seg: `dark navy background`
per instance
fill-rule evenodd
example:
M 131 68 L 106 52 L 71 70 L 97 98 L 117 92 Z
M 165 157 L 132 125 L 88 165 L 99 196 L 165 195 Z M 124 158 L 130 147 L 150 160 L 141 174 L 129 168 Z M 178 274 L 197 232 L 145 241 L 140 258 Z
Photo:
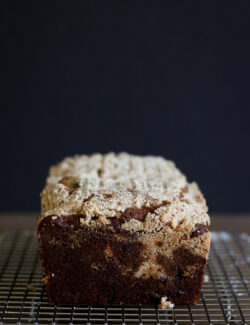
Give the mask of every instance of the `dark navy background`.
M 39 194 L 44 184 L 49 165 L 61 160 L 64 156 L 82 153 L 117 151 L 127 151 L 132 153 L 161 155 L 175 161 L 191 180 L 197 180 L 206 196 L 211 211 L 250 211 L 250 90 L 250 9 L 250 1 L 51 1 L 47 3 L 43 1 L 21 2 L 3 1 L 1 5 L 0 29 L 1 35 L 1 68 L 0 79 L 2 93 L 0 103 L 1 111 L 0 210 L 36 210 L 40 209 Z

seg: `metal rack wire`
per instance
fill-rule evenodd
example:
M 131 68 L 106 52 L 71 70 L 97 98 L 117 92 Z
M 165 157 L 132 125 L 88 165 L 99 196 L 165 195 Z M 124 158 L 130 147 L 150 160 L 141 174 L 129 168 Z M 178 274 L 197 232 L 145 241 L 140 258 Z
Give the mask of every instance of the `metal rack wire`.
M 204 283 L 199 304 L 194 306 L 181 306 L 169 311 L 159 309 L 155 306 L 108 306 L 107 307 L 78 305 L 69 306 L 49 305 L 41 281 L 41 269 L 38 252 L 36 235 L 28 230 L 17 233 L 6 233 L 0 234 L 0 324 L 106 324 L 153 324 L 244 324 L 250 324 L 250 238 L 247 234 L 235 235 L 223 232 L 213 234 L 211 250 L 207 271 L 209 281 Z

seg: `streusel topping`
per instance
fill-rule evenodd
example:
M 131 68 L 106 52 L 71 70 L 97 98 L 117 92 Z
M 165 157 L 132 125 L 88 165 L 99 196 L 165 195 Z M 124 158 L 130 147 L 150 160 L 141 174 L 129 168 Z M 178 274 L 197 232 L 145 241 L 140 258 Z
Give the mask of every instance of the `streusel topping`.
M 98 218 L 98 222 L 109 223 L 111 217 L 119 217 L 126 209 L 158 206 L 160 207 L 147 215 L 143 227 L 150 221 L 157 219 L 158 224 L 167 223 L 174 229 L 181 223 L 193 225 L 197 223 L 209 224 L 206 203 L 196 183 L 188 183 L 185 176 L 178 170 L 173 162 L 160 157 L 149 156 L 143 157 L 123 153 L 117 154 L 109 153 L 104 155 L 98 154 L 88 155 L 77 155 L 72 158 L 66 158 L 58 164 L 50 168 L 50 173 L 45 187 L 41 195 L 42 201 L 42 216 L 53 215 L 57 216 L 79 214 L 87 225 Z M 129 227 L 129 221 L 126 226 Z

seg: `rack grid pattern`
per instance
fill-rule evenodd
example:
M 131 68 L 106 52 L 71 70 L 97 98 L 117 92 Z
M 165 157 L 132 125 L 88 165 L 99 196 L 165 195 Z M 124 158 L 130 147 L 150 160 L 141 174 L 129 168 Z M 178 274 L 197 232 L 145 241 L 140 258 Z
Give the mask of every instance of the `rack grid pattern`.
M 151 324 L 180 324 L 250 324 L 250 236 L 246 234 L 236 235 L 223 232 L 213 233 L 211 251 L 207 269 L 208 281 L 204 283 L 199 304 L 194 306 L 179 306 L 169 311 L 157 309 L 157 306 L 116 306 L 56 305 L 52 306 L 48 304 L 47 298 L 41 280 L 41 268 L 37 246 L 36 233 L 29 231 L 24 231 L 15 233 L 0 233 L 0 324 L 102 324 L 106 325 L 111 324 Z

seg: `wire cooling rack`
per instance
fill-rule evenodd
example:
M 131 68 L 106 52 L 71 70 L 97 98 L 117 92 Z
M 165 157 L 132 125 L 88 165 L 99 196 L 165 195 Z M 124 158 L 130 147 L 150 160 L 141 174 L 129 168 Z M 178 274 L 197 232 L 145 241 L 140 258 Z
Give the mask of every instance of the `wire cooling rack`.
M 85 324 L 89 325 L 96 324 L 141 324 L 180 324 L 250 324 L 250 238 L 247 234 L 235 235 L 223 232 L 213 233 L 211 251 L 207 271 L 208 281 L 203 284 L 202 294 L 199 304 L 194 306 L 179 306 L 170 311 L 160 310 L 155 306 L 110 306 L 102 307 L 98 306 L 72 305 L 63 306 L 57 305 L 52 306 L 48 304 L 47 298 L 41 280 L 41 269 L 37 244 L 37 239 L 35 233 L 28 231 L 14 233 L 0 233 L 0 324 Z

